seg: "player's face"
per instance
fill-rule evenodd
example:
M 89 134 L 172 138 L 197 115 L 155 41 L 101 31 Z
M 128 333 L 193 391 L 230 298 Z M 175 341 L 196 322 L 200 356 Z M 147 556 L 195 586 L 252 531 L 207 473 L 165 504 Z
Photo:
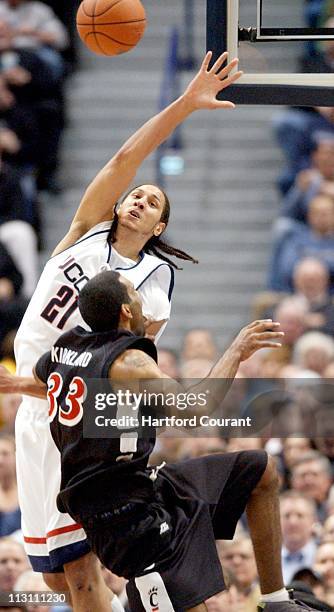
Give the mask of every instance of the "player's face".
M 121 282 L 126 285 L 127 290 L 129 298 L 129 306 L 131 313 L 131 319 L 129 320 L 131 329 L 132 332 L 137 335 L 142 336 L 145 334 L 144 318 L 142 310 L 142 300 L 139 292 L 135 290 L 134 285 L 129 280 L 124 277 L 121 277 Z
M 8 590 L 8 591 L 12 590 L 15 582 L 21 573 L 27 569 L 28 569 L 28 561 L 23 549 L 19 544 L 14 541 L 12 543 L 7 541 L 8 542 L 2 542 L 0 546 L 0 589 L 4 591 Z
M 160 221 L 162 215 L 164 210 L 165 202 L 164 195 L 158 187 L 154 185 L 142 185 L 135 189 L 129 194 L 121 205 L 118 211 L 118 219 L 121 226 L 126 227 L 139 233 L 148 239 L 153 235 L 158 236 L 162 233 L 165 228 L 166 224 Z

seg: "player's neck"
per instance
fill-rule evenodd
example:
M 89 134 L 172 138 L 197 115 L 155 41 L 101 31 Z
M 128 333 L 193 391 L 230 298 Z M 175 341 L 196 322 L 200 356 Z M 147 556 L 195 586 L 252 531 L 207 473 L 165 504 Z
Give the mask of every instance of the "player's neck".
M 139 261 L 139 255 L 144 246 L 147 241 L 147 236 L 133 232 L 129 232 L 128 228 L 117 227 L 117 232 L 116 239 L 113 246 L 119 254 L 130 259 L 134 261 Z

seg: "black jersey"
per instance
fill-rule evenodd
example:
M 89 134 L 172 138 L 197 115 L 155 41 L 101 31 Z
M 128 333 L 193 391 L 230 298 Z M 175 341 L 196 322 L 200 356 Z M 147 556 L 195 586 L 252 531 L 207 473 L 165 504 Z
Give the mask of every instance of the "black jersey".
M 100 333 L 89 332 L 78 326 L 62 335 L 53 346 L 51 350 L 40 358 L 36 366 L 37 377 L 48 384 L 48 393 L 50 424 L 52 436 L 61 454 L 61 489 L 57 499 L 57 504 L 60 511 L 69 513 L 75 518 L 84 507 L 87 513 L 92 511 L 116 508 L 130 499 L 146 500 L 151 496 L 152 483 L 144 471 L 155 442 L 155 433 L 150 437 L 138 437 L 135 452 L 127 453 L 120 446 L 121 430 L 119 437 L 85 437 L 83 429 L 86 415 L 93 413 L 93 403 L 98 383 L 112 391 L 112 386 L 108 379 L 109 367 L 126 349 L 140 349 L 157 360 L 156 348 L 152 341 L 138 337 L 125 330 Z M 116 416 L 117 406 L 112 409 Z

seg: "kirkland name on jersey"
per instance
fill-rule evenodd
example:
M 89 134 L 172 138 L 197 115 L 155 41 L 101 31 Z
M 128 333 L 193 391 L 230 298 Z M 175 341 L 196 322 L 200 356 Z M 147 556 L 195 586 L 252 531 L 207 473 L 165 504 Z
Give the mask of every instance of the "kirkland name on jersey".
M 15 339 L 15 352 L 18 376 L 30 376 L 33 368 L 39 357 L 51 347 L 62 333 L 77 325 L 83 325 L 77 302 L 78 294 L 88 280 L 100 272 L 110 261 L 111 268 L 120 270 L 140 291 L 143 298 L 143 309 L 145 316 L 149 316 L 156 320 L 166 319 L 166 302 L 168 307 L 172 286 L 172 273 L 169 266 L 157 258 L 145 254 L 137 264 L 133 262 L 123 268 L 119 267 L 122 261 L 121 256 L 110 257 L 115 251 L 106 243 L 110 227 L 110 222 L 105 222 L 96 226 L 70 248 L 52 258 L 47 262 L 33 296 L 26 311 Z M 162 296 L 160 312 L 154 311 L 152 294 Z
M 51 361 L 55 363 L 59 363 L 72 366 L 87 367 L 93 356 L 91 352 L 86 351 L 80 354 L 78 352 L 65 347 L 55 346 L 51 348 Z

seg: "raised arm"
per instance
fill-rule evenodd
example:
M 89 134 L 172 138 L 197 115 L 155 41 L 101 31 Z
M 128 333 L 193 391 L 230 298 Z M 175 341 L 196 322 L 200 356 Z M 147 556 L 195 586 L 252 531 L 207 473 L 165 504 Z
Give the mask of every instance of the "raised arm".
M 156 394 L 175 394 L 194 393 L 198 395 L 206 391 L 209 379 L 211 379 L 210 388 L 211 394 L 204 409 L 214 411 L 220 405 L 228 391 L 235 377 L 240 364 L 261 348 L 277 348 L 281 346 L 280 341 L 285 334 L 279 331 L 280 324 L 269 319 L 255 321 L 243 328 L 230 346 L 220 358 L 210 372 L 208 376 L 197 384 L 185 389 L 182 384 L 163 373 L 153 359 L 141 350 L 132 349 L 125 352 L 112 366 L 108 375 L 115 385 L 129 389 L 133 392 L 145 391 Z M 203 409 L 194 407 L 187 407 L 186 416 L 198 415 Z
M 227 57 L 226 52 L 208 69 L 212 55 L 210 51 L 205 57 L 200 70 L 180 97 L 161 112 L 147 122 L 127 140 L 121 148 L 102 169 L 90 184 L 87 189 L 72 222 L 69 232 L 57 247 L 53 254 L 55 254 L 69 247 L 87 231 L 98 223 L 107 220 L 111 220 L 114 206 L 120 197 L 129 187 L 134 178 L 139 167 L 146 158 L 150 154 L 171 135 L 175 128 L 180 124 L 193 112 L 200 109 L 234 108 L 234 104 L 227 101 L 220 101 L 216 99 L 217 94 L 239 78 L 243 72 L 231 72 L 237 67 L 238 59 L 234 60 L 224 67 Z

